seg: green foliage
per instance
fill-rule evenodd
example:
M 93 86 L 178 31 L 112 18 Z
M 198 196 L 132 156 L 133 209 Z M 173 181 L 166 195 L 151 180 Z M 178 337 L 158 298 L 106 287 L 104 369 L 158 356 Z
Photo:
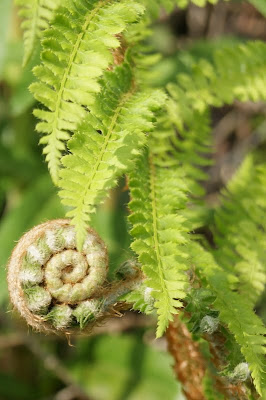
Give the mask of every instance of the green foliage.
M 148 279 L 146 284 L 153 289 L 151 294 L 155 299 L 155 306 L 159 315 L 157 333 L 158 337 L 162 335 L 172 317 L 182 305 L 181 301 L 186 295 L 187 278 L 184 272 L 187 268 L 185 262 L 187 256 L 185 248 L 186 240 L 186 232 L 182 226 L 183 218 L 176 214 L 176 210 L 184 208 L 186 202 L 185 187 L 182 183 L 182 179 L 177 170 L 164 167 L 158 164 L 152 154 L 146 151 L 138 161 L 136 167 L 129 176 L 129 183 L 131 195 L 130 208 L 132 213 L 129 218 L 132 225 L 131 234 L 134 238 L 132 248 L 138 255 L 144 272 Z
M 139 0 L 140 2 L 144 4 L 149 14 L 154 18 L 158 18 L 161 9 L 163 9 L 169 13 L 170 12 L 176 7 L 183 8 L 187 7 L 189 3 L 189 0 Z M 193 1 L 191 2 L 200 7 L 204 7 L 208 2 L 214 4 L 219 0 L 191 0 Z
M 264 289 L 266 281 L 265 266 L 265 262 L 264 257 L 266 248 L 265 243 L 265 237 L 266 225 L 265 221 L 266 203 L 266 167 L 265 163 L 257 162 L 255 157 L 250 155 L 246 158 L 238 172 L 229 183 L 221 199 L 221 205 L 214 212 L 215 227 L 213 228 L 218 249 L 213 254 L 216 259 L 218 264 L 226 270 L 235 274 L 239 277 L 238 289 L 241 294 L 254 305 Z
M 60 0 L 16 0 L 16 4 L 21 8 L 19 14 L 23 20 L 21 26 L 24 31 L 24 55 L 23 64 L 24 66 L 28 63 L 31 58 L 42 35 L 43 31 L 49 27 L 49 22 L 51 21 L 54 11 L 60 3 Z
M 212 306 L 215 299 L 216 298 L 212 290 L 204 288 L 200 288 L 198 289 L 192 289 L 186 298 L 187 305 L 186 306 L 185 311 L 189 313 L 191 316 L 189 319 L 188 326 L 191 332 L 198 333 L 200 329 L 201 322 L 205 316 L 210 316 L 216 319 L 217 315 L 217 311 L 212 309 Z
M 266 386 L 266 368 L 265 353 L 266 337 L 265 339 L 266 329 L 261 320 L 256 316 L 247 300 L 230 289 L 230 281 L 232 277 L 224 272 L 215 262 L 210 253 L 206 251 L 196 243 L 192 243 L 189 252 L 192 264 L 198 268 L 217 297 L 214 303 L 214 307 L 219 311 L 219 319 L 228 326 L 229 330 L 233 333 L 237 342 L 240 346 L 241 351 L 249 365 L 254 383 L 260 395 L 265 392 Z
M 0 9 L 0 27 L 1 25 L 0 32 L 1 41 L 0 50 L 0 78 L 2 75 L 3 69 L 6 55 L 7 51 L 7 45 L 6 47 L 8 36 L 8 26 L 10 22 L 11 18 L 11 4 L 12 6 L 11 0 L 9 1 L 1 2 Z
M 177 126 L 182 126 L 184 122 L 192 118 L 195 111 L 204 112 L 208 106 L 220 107 L 224 104 L 232 104 L 234 100 L 245 101 L 252 101 L 265 100 L 266 86 L 265 68 L 266 60 L 265 52 L 266 46 L 264 42 L 256 41 L 228 47 L 214 52 L 213 62 L 202 59 L 194 65 L 190 75 L 184 73 L 177 75 L 178 85 L 171 83 L 167 87 L 173 99 L 171 103 L 172 110 L 171 114 L 176 122 Z
M 74 209 L 66 214 L 72 218 L 77 230 L 77 240 L 80 248 L 82 245 L 87 225 L 97 205 L 102 202 L 106 195 L 106 191 L 115 186 L 117 178 L 129 169 L 132 165 L 132 158 L 138 154 L 138 148 L 144 145 L 146 140 L 145 133 L 153 128 L 153 111 L 160 106 L 164 99 L 164 94 L 158 91 L 134 93 L 135 91 L 132 74 L 129 66 L 126 62 L 124 66 L 118 67 L 112 72 L 107 72 L 104 77 L 103 90 L 96 98 L 95 102 L 83 123 L 68 144 L 69 150 L 73 153 L 62 158 L 62 162 L 65 168 L 61 172 L 60 188 L 64 189 L 60 193 L 64 203 Z
M 57 184 L 61 156 L 65 149 L 65 143 L 70 137 L 70 133 L 75 131 L 78 125 L 84 118 L 86 114 L 86 108 L 93 103 L 96 93 L 100 91 L 99 78 L 113 61 L 113 56 L 111 50 L 120 46 L 118 35 L 126 29 L 127 23 L 134 22 L 143 11 L 142 7 L 133 1 L 129 3 L 125 1 L 118 2 L 114 1 L 109 2 L 105 0 L 75 0 L 69 2 L 68 8 L 60 8 L 56 14 L 49 29 L 45 31 L 42 43 L 43 49 L 41 56 L 42 64 L 34 69 L 35 75 L 39 78 L 39 82 L 33 83 L 30 88 L 36 99 L 44 105 L 46 109 L 36 109 L 33 114 L 43 121 L 37 124 L 36 130 L 44 134 L 40 142 L 45 145 L 44 150 L 53 181 Z
M 266 16 L 266 5 L 264 0 L 249 0 L 250 3 L 256 7 L 259 12 L 263 15 Z
M 0 124 L 0 204 L 3 215 L 0 226 L 1 264 L 5 265 L 12 246 L 21 234 L 33 225 L 51 218 L 69 216 L 77 232 L 78 246 L 81 250 L 88 225 L 94 226 L 106 242 L 110 255 L 110 282 L 122 276 L 117 267 L 121 262 L 135 258 L 146 277 L 144 283 L 128 294 L 116 293 L 120 299 L 132 303 L 132 308 L 148 314 L 158 313 L 157 337 L 162 335 L 175 314 L 184 312 L 182 318 L 197 341 L 204 332 L 211 335 L 216 331 L 225 338 L 225 368 L 221 374 L 233 379 L 238 365 L 251 370 L 252 381 L 247 385 L 265 397 L 265 328 L 253 309 L 262 295 L 266 284 L 265 253 L 266 170 L 262 144 L 261 151 L 247 156 L 235 175 L 222 191 L 214 208 L 205 199 L 208 167 L 212 164 L 213 142 L 212 136 L 213 110 L 236 102 L 257 102 L 266 100 L 266 43 L 254 40 L 241 43 L 239 37 L 210 42 L 206 40 L 195 43 L 193 48 L 175 38 L 169 51 L 175 52 L 161 60 L 147 44 L 151 22 L 159 18 L 161 8 L 168 12 L 189 5 L 187 0 L 48 0 L 17 0 L 24 30 L 24 72 L 19 71 L 21 41 L 10 43 L 5 27 L 0 53 L 6 56 L 0 66 L 1 80 L 1 115 L 6 114 Z M 142 354 L 141 341 L 123 336 L 115 339 L 116 349 L 113 349 L 113 338 L 95 339 L 94 350 L 86 348 L 69 368 L 70 373 L 92 398 L 106 399 L 175 398 L 177 391 L 171 376 L 160 367 L 160 357 L 150 348 L 139 361 Z M 31 143 L 32 119 L 28 107 L 33 104 L 33 99 L 27 88 L 31 82 L 30 89 L 38 103 L 34 115 L 40 120 L 37 126 L 52 179 L 59 189 L 61 204 L 45 171 L 35 143 Z M 207 357 L 208 369 L 204 381 L 207 400 L 224 398 L 213 387 L 212 358 Z M 75 320 L 82 326 L 95 318 L 91 304 L 75 309 Z M 47 310 L 49 318 L 63 327 L 68 309 L 56 304 L 55 311 Z M 0 303 L 7 299 L 2 267 Z M 265 1 L 249 0 L 265 15 Z M 120 189 L 128 182 L 130 201 L 127 210 L 128 192 Z M 192 0 L 198 7 L 207 4 L 207 0 Z M 28 293 L 34 307 L 38 293 Z M 31 68 L 38 80 L 32 84 Z M 101 299 L 98 312 L 108 299 Z M 4 11 L 9 16 L 9 2 Z M 38 61 L 41 45 L 41 66 Z

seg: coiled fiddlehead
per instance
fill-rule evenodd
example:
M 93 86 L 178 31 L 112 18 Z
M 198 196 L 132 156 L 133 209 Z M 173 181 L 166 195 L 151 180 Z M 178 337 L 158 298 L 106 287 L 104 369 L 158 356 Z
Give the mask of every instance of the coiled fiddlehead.
M 116 280 L 110 282 L 107 278 L 108 268 L 108 254 L 104 243 L 93 229 L 88 229 L 85 241 L 81 252 L 77 252 L 75 229 L 69 223 L 68 219 L 57 219 L 37 226 L 23 236 L 15 248 L 10 259 L 8 269 L 8 283 L 11 300 L 14 306 L 32 327 L 45 332 L 63 332 L 70 333 L 77 332 L 77 328 L 88 331 L 107 316 L 117 313 L 122 304 L 117 301 L 119 297 L 132 289 L 142 281 L 142 275 L 138 268 L 130 263 L 126 269 L 123 265 L 116 275 Z

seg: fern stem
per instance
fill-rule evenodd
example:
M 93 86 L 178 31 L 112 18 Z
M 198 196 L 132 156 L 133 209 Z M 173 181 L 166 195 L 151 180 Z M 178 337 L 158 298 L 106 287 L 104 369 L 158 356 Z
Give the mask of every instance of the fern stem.
M 206 371 L 206 363 L 200 351 L 198 343 L 193 340 L 192 337 L 185 324 L 181 322 L 179 316 L 174 316 L 174 321 L 170 323 L 166 333 L 168 348 L 174 359 L 174 371 L 179 381 L 182 385 L 182 388 L 187 400 L 206 400 L 203 387 L 203 381 Z

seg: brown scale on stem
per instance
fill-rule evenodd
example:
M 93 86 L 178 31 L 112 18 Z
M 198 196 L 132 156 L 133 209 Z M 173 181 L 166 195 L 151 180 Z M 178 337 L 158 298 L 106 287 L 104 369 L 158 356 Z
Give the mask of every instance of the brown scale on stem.
M 193 339 L 185 324 L 181 322 L 179 317 L 175 315 L 174 321 L 170 323 L 166 333 L 167 343 L 168 341 L 168 348 L 173 357 L 175 362 L 174 367 L 175 374 L 182 385 L 183 391 L 188 400 L 206 400 L 204 394 L 202 382 L 206 371 L 206 363 L 200 351 L 199 346 Z
M 199 344 L 193 340 L 192 336 L 184 323 L 180 319 L 176 314 L 173 322 L 170 323 L 166 333 L 168 348 L 174 359 L 174 370 L 177 378 L 182 385 L 183 391 L 188 400 L 205 400 L 203 380 L 207 372 L 207 362 L 201 352 Z M 249 396 L 247 386 L 242 382 L 236 383 L 232 383 L 225 377 L 217 374 L 224 369 L 226 365 L 226 351 L 225 344 L 226 340 L 223 334 L 218 331 L 211 335 L 205 333 L 203 337 L 208 343 L 211 354 L 211 361 L 217 372 L 218 373 L 209 373 L 213 381 L 213 384 L 216 390 L 223 395 L 225 400 L 249 400 Z M 254 399 L 257 399 L 256 394 Z M 252 387 L 250 388 L 253 393 Z

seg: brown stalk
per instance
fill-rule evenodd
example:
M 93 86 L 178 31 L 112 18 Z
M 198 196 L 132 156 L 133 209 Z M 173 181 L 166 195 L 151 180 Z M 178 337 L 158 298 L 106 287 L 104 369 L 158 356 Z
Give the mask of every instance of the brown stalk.
M 182 384 L 182 388 L 187 400 L 207 400 L 204 394 L 203 381 L 204 377 L 207 371 L 207 363 L 202 354 L 198 343 L 194 341 L 191 334 L 184 323 L 180 320 L 179 316 L 175 315 L 173 322 L 170 323 L 166 333 L 169 351 L 172 355 L 174 360 L 174 371 L 179 382 Z M 225 400 L 248 400 L 249 396 L 247 386 L 242 382 L 236 383 L 232 383 L 225 377 L 219 375 L 219 372 L 225 368 L 226 364 L 226 351 L 225 344 L 226 340 L 223 334 L 218 331 L 211 335 L 205 333 L 203 337 L 208 343 L 211 355 L 211 361 L 217 372 L 216 374 L 208 371 L 212 378 L 215 389 L 223 395 Z
M 181 322 L 178 316 L 175 316 L 173 322 L 170 323 L 166 333 L 166 336 L 168 344 L 168 348 L 174 359 L 174 371 L 179 381 L 182 385 L 183 391 L 187 399 L 188 400 L 206 400 L 204 394 L 202 382 L 206 371 L 206 363 L 200 351 L 199 346 L 193 339 L 185 324 Z

